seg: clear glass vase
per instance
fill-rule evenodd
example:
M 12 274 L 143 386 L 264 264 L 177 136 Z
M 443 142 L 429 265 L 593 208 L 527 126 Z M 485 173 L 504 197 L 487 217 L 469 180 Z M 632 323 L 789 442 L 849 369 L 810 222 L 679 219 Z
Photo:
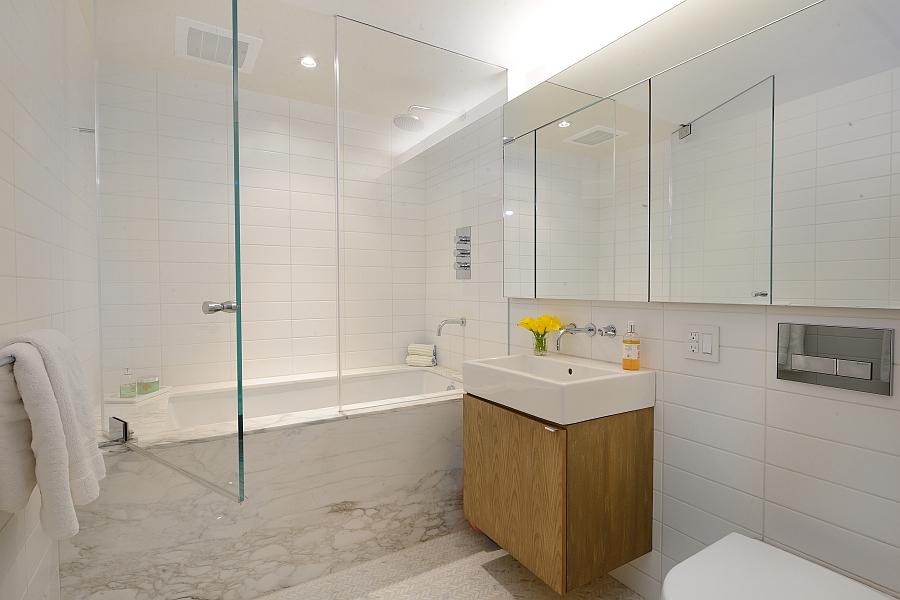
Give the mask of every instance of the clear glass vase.
M 545 356 L 547 353 L 547 344 L 546 333 L 544 334 L 534 334 L 534 355 L 539 356 Z

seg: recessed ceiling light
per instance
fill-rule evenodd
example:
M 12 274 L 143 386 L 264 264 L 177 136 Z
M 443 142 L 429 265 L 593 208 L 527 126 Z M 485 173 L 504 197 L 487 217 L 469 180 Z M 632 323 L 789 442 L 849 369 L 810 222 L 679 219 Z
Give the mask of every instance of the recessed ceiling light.
M 302 66 L 309 68 L 313 68 L 318 65 L 318 61 L 311 57 L 302 57 L 299 61 Z
M 570 122 L 566 121 L 561 121 L 558 125 L 559 127 L 564 128 L 568 127 L 572 124 Z

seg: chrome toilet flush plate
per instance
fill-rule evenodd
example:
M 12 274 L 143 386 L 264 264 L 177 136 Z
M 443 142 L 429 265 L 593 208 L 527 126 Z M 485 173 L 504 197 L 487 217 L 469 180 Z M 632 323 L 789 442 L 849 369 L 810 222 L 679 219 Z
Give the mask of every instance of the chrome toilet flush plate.
M 778 323 L 777 369 L 777 379 L 786 380 L 890 396 L 892 395 L 893 354 L 894 329 L 832 326 L 791 323 Z

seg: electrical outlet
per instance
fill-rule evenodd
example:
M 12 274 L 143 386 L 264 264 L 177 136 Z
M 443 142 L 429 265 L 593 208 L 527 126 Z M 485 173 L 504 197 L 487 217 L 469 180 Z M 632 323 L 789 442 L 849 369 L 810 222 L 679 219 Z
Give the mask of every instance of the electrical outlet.
M 719 362 L 719 328 L 715 326 L 687 324 L 684 327 L 684 348 L 683 353 L 685 358 L 710 362 Z

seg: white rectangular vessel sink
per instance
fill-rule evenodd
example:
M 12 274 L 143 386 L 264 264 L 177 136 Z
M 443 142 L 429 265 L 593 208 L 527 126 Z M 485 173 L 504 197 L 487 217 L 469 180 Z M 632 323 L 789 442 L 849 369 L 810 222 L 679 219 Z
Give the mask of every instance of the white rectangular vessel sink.
M 651 371 L 626 371 L 618 364 L 566 356 L 550 356 L 517 355 L 467 361 L 463 363 L 464 390 L 468 393 L 553 423 L 565 425 L 655 406 L 655 373 Z

